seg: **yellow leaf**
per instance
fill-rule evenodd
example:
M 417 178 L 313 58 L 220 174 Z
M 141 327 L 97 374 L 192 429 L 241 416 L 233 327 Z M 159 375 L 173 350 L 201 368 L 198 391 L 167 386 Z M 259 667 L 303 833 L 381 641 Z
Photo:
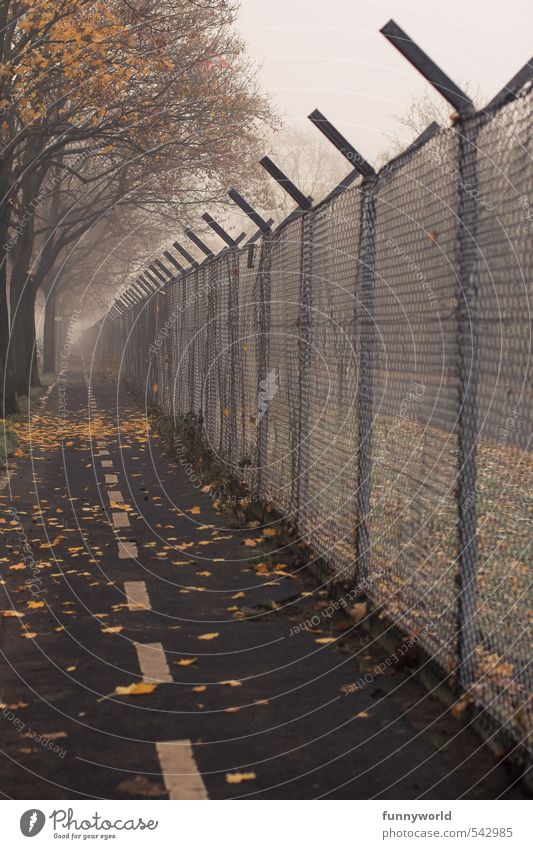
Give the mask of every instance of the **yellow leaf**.
M 455 718 L 460 717 L 473 701 L 472 697 L 467 692 L 451 707 L 451 713 Z
M 250 547 L 256 547 L 257 545 L 257 541 L 250 538 L 248 538 L 244 540 L 244 545 Z
M 72 672 L 76 671 L 77 666 L 70 666 L 66 668 L 67 673 L 68 672 Z
M 141 695 L 153 693 L 157 685 L 155 684 L 141 682 L 139 683 L 135 683 L 128 686 L 117 686 L 114 692 L 118 695 Z
M 198 637 L 199 640 L 211 640 L 216 638 L 219 636 L 219 632 L 214 632 L 210 633 L 206 633 Z
M 5 618 L 21 618 L 25 615 L 24 614 L 13 610 L 4 610 L 6 611 L 2 611 L 2 616 Z
M 358 718 L 367 718 L 369 715 L 369 713 L 365 711 L 361 711 L 355 716 Z
M 200 693 L 206 691 L 207 687 L 204 685 L 193 686 L 192 691 Z
M 223 411 L 224 416 L 228 417 L 231 413 L 231 408 L 227 407 L 225 407 Z
M 252 772 L 244 773 L 226 773 L 225 779 L 228 784 L 239 784 L 245 781 L 252 780 L 256 779 L 256 773 Z
M 175 661 L 175 664 L 179 666 L 188 666 L 193 664 L 196 663 L 197 659 L 196 657 L 192 658 L 184 658 L 177 661 Z
M 235 600 L 245 598 L 245 593 L 241 591 L 232 596 L 232 600 Z
M 225 709 L 224 708 L 224 712 L 233 713 L 239 712 L 240 711 L 240 707 L 236 706 L 232 706 Z
M 263 531 L 263 535 L 266 536 L 276 536 L 278 532 L 276 529 L 272 528 L 265 528 Z
M 11 570 L 21 570 L 26 568 L 25 564 L 22 562 L 15 564 L 10 567 Z
M 242 682 L 241 682 L 237 680 L 223 680 L 225 681 L 220 681 L 219 683 L 224 686 L 228 686 L 233 687 L 242 686 Z
M 38 636 L 39 635 L 35 632 L 26 632 L 21 635 L 25 638 L 32 639 Z
M 119 633 L 123 630 L 123 626 L 112 626 L 114 627 L 110 627 L 102 628 L 101 631 L 103 633 Z
M 325 637 L 323 638 L 319 638 L 315 639 L 315 642 L 319 644 L 327 644 L 335 641 L 336 638 L 332 637 Z
M 44 607 L 45 602 L 41 601 L 31 601 L 27 602 L 27 607 L 31 609 L 36 609 Z
M 201 510 L 199 506 L 196 506 L 187 511 L 188 512 L 193 515 L 199 515 L 201 512 Z

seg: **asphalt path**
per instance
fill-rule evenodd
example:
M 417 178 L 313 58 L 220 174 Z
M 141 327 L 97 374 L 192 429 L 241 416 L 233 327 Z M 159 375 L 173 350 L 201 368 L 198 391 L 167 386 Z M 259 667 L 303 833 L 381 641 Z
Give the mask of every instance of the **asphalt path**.
M 393 799 L 522 798 L 523 791 L 504 761 L 499 763 L 467 725 L 435 699 L 406 670 L 398 670 L 346 695 L 346 688 L 387 656 L 383 649 L 341 613 L 316 626 L 299 627 L 325 608 L 326 593 L 303 568 L 295 571 L 274 556 L 262 567 L 250 561 L 261 544 L 261 528 L 235 529 L 175 459 L 169 457 L 159 436 L 149 429 L 143 407 L 127 389 L 101 379 L 91 381 L 81 361 L 72 356 L 67 381 L 60 380 L 43 399 L 21 435 L 21 448 L 0 484 L 1 525 L 0 579 L 0 791 L 6 799 L 313 798 Z

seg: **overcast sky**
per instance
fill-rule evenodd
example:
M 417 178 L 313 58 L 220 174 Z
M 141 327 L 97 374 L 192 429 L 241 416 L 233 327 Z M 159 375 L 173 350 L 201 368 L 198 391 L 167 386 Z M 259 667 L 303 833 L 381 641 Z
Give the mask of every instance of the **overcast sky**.
M 385 133 L 397 130 L 393 115 L 405 112 L 413 96 L 422 93 L 426 84 L 409 64 L 378 31 L 392 17 L 458 83 L 470 82 L 473 91 L 479 86 L 490 100 L 531 57 L 533 44 L 533 18 L 531 0 L 505 0 L 505 4 L 483 0 L 397 0 L 390 2 L 370 0 L 242 0 L 240 27 L 254 60 L 262 65 L 261 81 L 285 115 L 287 123 L 308 123 L 305 116 L 317 106 L 352 142 L 361 153 L 371 158 L 386 146 Z

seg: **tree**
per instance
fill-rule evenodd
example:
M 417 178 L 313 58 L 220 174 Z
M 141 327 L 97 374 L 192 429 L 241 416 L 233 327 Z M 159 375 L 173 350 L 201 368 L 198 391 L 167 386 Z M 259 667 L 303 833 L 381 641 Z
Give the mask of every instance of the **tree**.
M 0 353 L 3 384 L 7 381 L 4 407 L 12 407 L 14 390 L 23 392 L 31 361 L 33 309 L 37 284 L 30 273 L 35 237 L 35 211 L 49 194 L 40 192 L 51 169 L 59 169 L 82 180 L 90 158 L 92 181 L 120 175 L 125 195 L 135 189 L 135 179 L 145 180 L 147 170 L 189 169 L 189 182 L 213 180 L 238 160 L 236 139 L 254 141 L 259 121 L 268 117 L 268 104 L 257 90 L 254 75 L 243 56 L 243 46 L 229 28 L 235 17 L 235 3 L 219 0 L 203 6 L 188 0 L 108 0 L 104 3 L 91 0 L 4 0 L 0 5 L 0 129 L 3 148 L 0 160 L 1 264 L 0 287 L 0 331 L 7 328 L 6 288 L 9 256 L 11 340 L 17 351 L 14 383 L 4 344 Z

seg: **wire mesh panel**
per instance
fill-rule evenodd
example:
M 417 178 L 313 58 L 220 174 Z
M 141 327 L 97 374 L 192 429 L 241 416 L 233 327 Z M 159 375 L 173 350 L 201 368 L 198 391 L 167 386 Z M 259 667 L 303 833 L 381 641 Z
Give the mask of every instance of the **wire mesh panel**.
M 292 518 L 296 507 L 295 496 L 298 474 L 299 372 L 299 304 L 300 300 L 301 224 L 299 219 L 287 225 L 273 240 L 270 273 L 270 323 L 266 329 L 268 352 L 266 368 L 260 375 L 258 390 L 258 419 L 264 419 L 267 435 L 266 465 L 261 470 L 261 494 L 266 498 L 275 502 L 288 517 Z
M 491 704 L 491 711 L 503 722 L 509 722 L 516 736 L 533 727 L 533 706 L 528 700 L 532 682 L 530 621 L 533 599 L 531 588 L 531 543 L 533 536 L 533 458 L 531 452 L 533 416 L 533 388 L 531 376 L 532 336 L 531 306 L 533 295 L 533 214 L 529 204 L 533 194 L 530 86 L 496 114 L 473 119 L 479 126 L 477 134 L 478 167 L 476 193 L 476 214 L 475 311 L 472 319 L 477 341 L 477 392 L 478 422 L 477 481 L 471 493 L 478 514 L 478 599 L 475 698 L 483 704 Z
M 458 188 L 442 167 L 456 164 L 457 140 L 453 133 L 441 133 L 397 167 L 380 174 L 376 191 L 375 268 L 373 314 L 374 320 L 371 533 L 372 566 L 369 575 L 380 573 L 371 591 L 404 632 L 423 632 L 423 640 L 441 667 L 451 672 L 457 664 L 457 530 L 458 512 L 454 492 L 458 469 L 456 422 L 459 408 L 457 319 L 455 314 L 458 294 L 457 264 Z
M 236 395 L 237 413 L 237 437 L 241 450 L 242 459 L 240 473 L 251 491 L 255 493 L 258 483 L 257 418 L 258 412 L 257 405 L 259 377 L 259 311 L 257 284 L 257 269 L 258 253 L 256 249 L 247 250 L 238 254 L 239 270 L 239 295 L 237 355 L 238 386 Z
M 342 195 L 314 213 L 311 271 L 312 286 L 309 347 L 310 355 L 309 390 L 308 461 L 306 499 L 300 505 L 299 517 L 302 529 L 312 546 L 335 570 L 339 577 L 350 578 L 354 573 L 354 497 L 356 486 L 357 456 L 357 424 L 356 403 L 358 372 L 358 353 L 356 327 L 356 302 L 357 260 L 360 219 L 360 196 L 357 190 Z

